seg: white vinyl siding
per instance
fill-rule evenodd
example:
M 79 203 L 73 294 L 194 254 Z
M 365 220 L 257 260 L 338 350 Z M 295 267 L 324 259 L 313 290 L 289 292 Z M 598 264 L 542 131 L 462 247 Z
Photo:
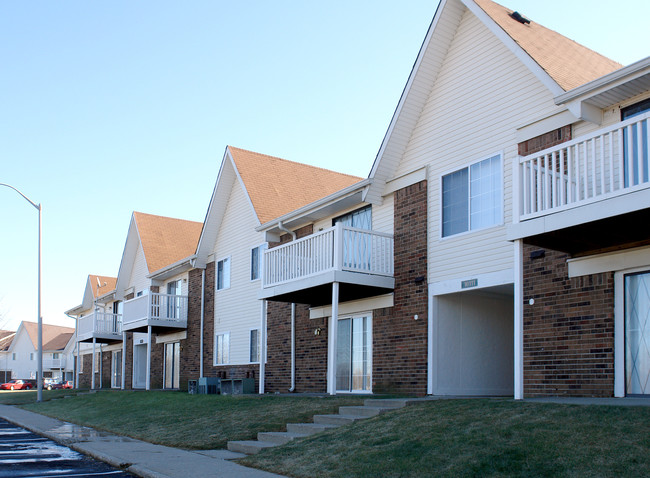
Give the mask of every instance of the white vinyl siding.
M 147 291 L 149 288 L 149 281 L 146 277 L 149 273 L 146 262 L 143 249 L 141 244 L 138 244 L 138 250 L 134 262 L 129 282 L 127 288 L 133 287 L 136 294 L 140 291 Z
M 394 194 L 392 193 L 383 197 L 383 202 L 379 205 L 373 205 L 372 210 L 372 222 L 374 231 L 392 234 L 394 233 Z
M 502 220 L 505 225 L 511 221 L 512 204 L 512 165 L 517 159 L 516 128 L 560 110 L 554 103 L 552 94 L 479 20 L 466 10 L 450 45 L 431 90 L 394 176 L 398 177 L 427 165 L 428 189 L 428 254 L 429 282 L 508 269 L 513 268 L 513 246 L 506 238 L 506 227 L 502 225 L 442 239 L 441 222 L 441 179 L 443 175 L 467 166 L 473 159 L 484 158 L 498 151 L 503 152 L 503 203 Z
M 265 242 L 263 234 L 255 231 L 259 223 L 239 182 L 234 181 L 212 252 L 217 259 L 231 257 L 230 288 L 215 293 L 214 304 L 214 334 L 230 333 L 230 365 L 250 364 L 250 329 L 259 328 L 261 317 L 261 304 L 257 297 L 260 289 L 260 281 L 250 281 L 250 269 L 251 249 Z M 215 265 L 215 282 L 216 280 L 216 262 Z

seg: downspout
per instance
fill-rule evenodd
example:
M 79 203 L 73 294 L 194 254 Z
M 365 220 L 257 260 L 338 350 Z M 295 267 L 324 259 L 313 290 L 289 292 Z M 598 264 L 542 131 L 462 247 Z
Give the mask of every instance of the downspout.
M 201 299 L 200 322 L 200 377 L 203 377 L 204 375 L 203 367 L 204 363 L 203 355 L 204 351 L 204 315 L 205 287 L 205 267 L 202 271 L 202 280 Z
M 291 309 L 291 386 L 288 392 L 295 392 L 295 318 L 296 304 L 292 302 Z M 295 241 L 297 237 L 296 233 L 288 229 L 279 220 L 278 224 L 278 228 L 282 231 L 289 233 L 292 237 L 292 240 Z

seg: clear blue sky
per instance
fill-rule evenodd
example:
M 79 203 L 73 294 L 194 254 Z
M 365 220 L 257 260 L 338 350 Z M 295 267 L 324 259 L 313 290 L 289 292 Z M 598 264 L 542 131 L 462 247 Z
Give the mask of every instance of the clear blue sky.
M 329 1 L 325 2 L 281 1 L 226 2 L 222 1 L 43 1 L 3 2 L 0 6 L 0 181 L 14 185 L 43 207 L 43 321 L 74 326 L 62 313 L 80 303 L 87 274 L 117 275 L 132 210 L 203 221 L 226 144 L 363 176 L 368 174 L 438 3 L 434 0 Z M 648 1 L 555 0 L 501 0 L 502 4 L 626 65 L 649 55 Z M 36 320 L 37 212 L 8 188 L 0 190 L 0 327 L 14 330 L 21 320 Z

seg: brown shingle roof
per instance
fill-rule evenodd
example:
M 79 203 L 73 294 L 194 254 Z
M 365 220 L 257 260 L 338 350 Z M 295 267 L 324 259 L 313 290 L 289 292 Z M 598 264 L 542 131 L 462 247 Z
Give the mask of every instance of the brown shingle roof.
M 15 332 L 13 331 L 0 330 L 0 351 L 7 351 L 11 345 L 12 341 L 15 336 Z
M 89 277 L 91 287 L 94 298 L 100 297 L 114 290 L 116 285 L 117 278 L 105 276 L 94 275 L 90 274 Z
M 531 20 L 530 24 L 523 24 L 511 18 L 509 14 L 514 12 L 490 0 L 474 0 L 527 54 L 545 70 L 561 88 L 567 91 L 586 83 L 622 67 L 622 65 L 570 39 Z M 524 16 L 526 12 L 519 12 Z
M 42 336 L 43 350 L 47 351 L 54 350 L 61 350 L 65 348 L 70 338 L 74 333 L 74 329 L 72 328 L 47 324 L 42 324 Z M 22 323 L 30 338 L 35 349 L 37 348 L 38 327 L 37 323 L 24 321 Z
M 135 219 L 149 272 L 152 273 L 189 256 L 195 252 L 203 223 L 153 215 L 137 212 L 133 213 Z
M 228 146 L 229 150 L 248 193 L 261 225 L 265 223 L 317 200 L 325 197 L 362 180 L 361 178 L 279 158 Z

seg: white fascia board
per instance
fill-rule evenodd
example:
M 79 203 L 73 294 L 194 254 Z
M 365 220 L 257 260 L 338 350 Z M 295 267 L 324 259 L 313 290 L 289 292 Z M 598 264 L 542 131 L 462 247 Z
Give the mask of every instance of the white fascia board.
M 607 272 L 613 272 L 650 266 L 650 248 L 646 247 L 641 247 L 627 250 L 612 252 L 577 258 L 567 259 L 568 271 L 568 277 L 571 278 Z
M 436 27 L 440 21 L 444 8 L 449 1 L 458 1 L 456 0 L 441 0 L 437 8 L 424 40 L 421 46 L 405 86 L 400 97 L 398 104 L 394 112 L 377 154 L 369 175 L 369 179 L 374 179 L 378 173 L 382 160 L 397 124 L 398 123 L 403 109 L 409 97 L 410 92 Z M 365 201 L 371 187 L 365 193 L 363 198 Z M 379 178 L 383 181 L 386 178 Z M 378 183 L 375 187 L 379 187 Z M 390 177 L 390 174 L 385 175 Z
M 214 216 L 216 207 L 215 207 L 218 197 L 218 193 L 224 186 L 225 168 L 229 165 L 234 168 L 234 165 L 229 154 L 229 148 L 226 147 L 219 170 L 213 191 L 205 217 L 200 237 L 197 245 L 196 254 L 196 266 L 203 268 L 207 263 L 207 258 L 211 251 L 212 244 L 206 244 L 208 234 L 208 231 L 212 231 L 211 227 L 212 222 L 216 220 Z M 216 226 L 214 235 L 216 239 L 218 226 Z M 220 223 L 221 216 L 218 221 Z
M 567 109 L 561 111 L 554 114 L 543 117 L 517 129 L 516 136 L 516 142 L 519 143 L 536 137 L 567 125 L 575 123 L 580 119 Z
M 385 196 L 391 193 L 422 181 L 427 180 L 427 166 L 426 166 L 402 175 L 387 182 L 382 195 Z
M 641 60 L 607 74 L 573 89 L 555 96 L 554 101 L 558 105 L 567 103 L 574 100 L 584 100 L 589 97 L 625 83 L 640 76 L 650 73 L 650 56 Z
M 519 45 L 479 6 L 472 0 L 460 0 L 505 46 L 528 68 L 553 95 L 560 95 L 565 92 L 552 77 Z
M 70 315 L 77 316 L 85 310 L 86 310 L 83 305 L 84 304 L 81 304 L 64 312 L 64 314 L 70 316 Z
M 330 195 L 320 199 L 266 223 L 256 227 L 256 232 L 265 232 L 277 226 L 279 222 L 284 223 L 298 219 L 303 216 L 313 213 L 342 199 L 365 189 L 372 183 L 372 179 L 365 179 L 359 182 L 338 191 Z
M 111 301 L 115 299 L 116 290 L 113 290 L 101 296 L 97 297 L 96 302 L 101 303 L 106 303 Z

